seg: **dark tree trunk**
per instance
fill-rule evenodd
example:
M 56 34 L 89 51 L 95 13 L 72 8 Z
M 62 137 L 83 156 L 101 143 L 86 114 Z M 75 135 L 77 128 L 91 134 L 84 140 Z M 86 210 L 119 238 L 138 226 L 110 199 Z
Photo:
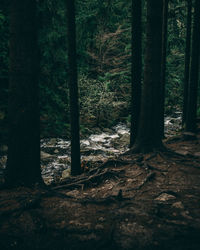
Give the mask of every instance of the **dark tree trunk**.
M 69 81 L 70 107 L 71 129 L 71 174 L 73 175 L 77 175 L 81 173 L 80 154 L 80 146 L 79 123 L 79 109 L 78 86 L 77 74 L 76 49 L 76 36 L 75 13 L 75 5 L 74 0 L 67 0 L 67 15 L 68 37 L 68 50 L 69 72 Z
M 147 28 L 146 41 L 147 39 L 146 48 L 145 62 L 144 77 L 144 81 L 142 94 L 141 109 L 139 124 L 138 135 L 133 150 L 136 151 L 145 153 L 161 149 L 163 146 L 161 138 L 160 129 L 160 121 L 161 111 L 160 107 L 162 101 L 160 97 L 161 89 L 161 67 L 162 45 L 162 17 L 163 5 L 162 1 L 158 0 L 147 0 Z
M 10 86 L 8 115 L 9 123 L 8 157 L 6 173 L 6 181 L 8 185 L 31 185 L 38 182 L 42 182 L 40 166 L 40 145 L 39 122 L 38 84 L 38 59 L 37 36 L 36 11 L 36 0 L 12 0 L 10 3 Z
M 195 2 L 194 11 L 194 22 L 193 26 L 192 45 L 192 51 L 190 75 L 189 85 L 188 100 L 187 112 L 186 123 L 186 131 L 192 132 L 196 132 L 196 126 L 197 106 L 197 94 L 198 88 L 199 68 L 199 59 L 200 39 L 200 1 L 196 0 Z
M 184 91 L 183 106 L 182 123 L 183 127 L 185 124 L 187 103 L 188 101 L 188 92 L 189 80 L 190 62 L 191 54 L 190 56 L 191 46 L 191 28 L 192 10 L 192 0 L 187 0 L 187 25 L 186 38 L 185 55 L 185 62 L 184 79 Z
M 164 138 L 164 123 L 165 105 L 165 95 L 166 77 L 166 57 L 167 41 L 168 23 L 168 4 L 169 0 L 163 0 L 163 14 L 162 33 L 162 52 L 161 71 L 161 101 L 162 99 L 161 106 L 161 133 L 160 131 L 162 138 Z
M 132 0 L 132 70 L 132 86 L 131 107 L 131 120 L 130 141 L 130 148 L 134 143 L 136 138 L 138 127 L 139 116 L 140 112 L 141 92 L 141 82 L 142 60 L 142 52 L 141 39 L 142 33 L 141 28 L 142 30 L 141 23 L 142 12 L 141 9 L 142 1 L 140 0 Z

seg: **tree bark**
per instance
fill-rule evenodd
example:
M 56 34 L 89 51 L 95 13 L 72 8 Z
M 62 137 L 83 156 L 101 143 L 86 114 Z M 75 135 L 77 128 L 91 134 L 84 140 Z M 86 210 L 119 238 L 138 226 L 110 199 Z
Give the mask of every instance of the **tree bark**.
M 161 138 L 160 127 L 160 121 L 161 111 L 160 107 L 162 102 L 160 95 L 162 89 L 161 86 L 161 67 L 162 45 L 162 17 L 163 5 L 162 1 L 158 0 L 147 0 L 147 16 L 146 53 L 145 58 L 144 81 L 142 93 L 141 111 L 139 123 L 139 127 L 138 134 L 133 150 L 136 151 L 145 153 L 161 149 L 163 146 Z
M 183 105 L 182 122 L 183 127 L 185 125 L 186 115 L 187 111 L 186 111 L 188 99 L 188 95 L 189 77 L 190 65 L 191 53 L 190 55 L 191 47 L 191 28 L 192 10 L 192 0 L 187 0 L 187 25 L 186 38 L 185 55 L 185 61 L 184 78 L 184 90 Z
M 9 128 L 8 151 L 8 158 L 6 172 L 6 181 L 8 185 L 31 185 L 38 182 L 42 182 L 40 166 L 40 142 L 39 119 L 38 81 L 38 58 L 37 35 L 36 10 L 36 0 L 12 0 L 10 3 L 10 81 L 9 104 L 8 112 Z
M 165 106 L 165 95 L 166 77 L 166 57 L 167 41 L 168 23 L 168 4 L 169 0 L 163 0 L 163 15 L 162 34 L 162 52 L 161 71 L 161 110 L 161 127 L 161 131 L 160 132 L 163 139 L 164 137 L 164 124 Z
M 139 118 L 140 111 L 141 93 L 141 83 L 142 61 L 142 42 L 141 44 L 142 29 L 141 24 L 142 10 L 141 5 L 142 7 L 142 1 L 140 0 L 132 0 L 132 66 L 131 70 L 132 76 L 132 84 L 131 105 L 131 119 L 130 140 L 130 147 L 132 147 L 135 141 L 137 135 Z
M 77 57 L 76 48 L 76 36 L 75 13 L 75 1 L 73 0 L 67 0 L 67 15 L 68 37 L 68 51 L 69 73 L 69 91 L 70 107 L 71 129 L 71 174 L 73 175 L 77 175 L 81 173 L 80 154 L 80 145 L 79 124 L 79 103 L 78 90 L 77 67 L 77 63 L 76 61 Z
M 196 132 L 196 128 L 197 108 L 197 95 L 198 89 L 199 69 L 199 64 L 200 36 L 200 0 L 195 0 L 194 13 L 193 33 L 192 38 L 192 52 L 191 59 L 190 78 L 189 82 L 188 103 L 187 109 L 186 126 L 186 131 L 192 132 L 194 133 Z

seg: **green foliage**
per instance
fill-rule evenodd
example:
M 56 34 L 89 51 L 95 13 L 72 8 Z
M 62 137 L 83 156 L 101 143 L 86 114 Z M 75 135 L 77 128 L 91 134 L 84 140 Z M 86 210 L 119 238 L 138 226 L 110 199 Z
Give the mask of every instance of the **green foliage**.
M 65 4 L 65 1 L 56 1 L 51 0 L 40 2 L 38 14 L 41 20 L 41 24 L 39 32 L 39 42 L 41 57 L 40 91 L 41 122 L 41 132 L 43 136 L 66 136 L 69 132 L 69 114 L 68 99 L 67 76 L 67 44 Z
M 131 80 L 131 57 L 131 0 L 126 1 L 118 0 L 76 0 L 76 13 L 78 65 L 80 92 L 81 130 L 83 134 L 87 132 L 87 127 L 98 126 L 110 126 L 122 117 L 128 117 L 130 104 Z M 56 1 L 52 0 L 38 1 L 39 43 L 41 59 L 40 66 L 40 96 L 41 118 L 41 128 L 42 136 L 69 136 L 69 130 L 68 77 L 66 6 L 65 0 Z M 168 36 L 167 65 L 166 102 L 167 111 L 171 112 L 173 109 L 181 107 L 182 101 L 182 89 L 184 70 L 184 52 L 185 46 L 186 12 L 185 1 L 177 0 L 170 0 L 169 5 Z M 0 74 L 0 118 L 1 124 L 5 125 L 6 111 L 7 107 L 8 79 L 8 42 L 9 38 L 8 19 L 5 6 L 7 7 L 6 1 L 4 1 L 4 8 L 0 8 L 0 59 L 1 63 Z M 145 47 L 145 26 L 146 24 L 145 1 L 143 1 L 143 51 Z
M 99 126 L 111 127 L 117 120 L 119 121 L 123 114 L 127 113 L 128 107 L 127 102 L 123 102 L 118 100 L 115 92 L 109 91 L 106 82 L 102 82 L 98 80 L 89 79 L 83 75 L 79 79 L 80 93 L 80 112 L 81 124 L 94 127 Z M 110 82 L 111 85 L 115 83 Z
M 166 103 L 167 111 L 174 111 L 178 108 L 182 107 L 183 95 L 184 59 L 185 46 L 186 28 L 186 9 L 185 2 L 177 0 L 178 1 L 169 1 L 169 7 L 168 30 L 168 38 L 167 61 L 167 68 L 166 91 Z

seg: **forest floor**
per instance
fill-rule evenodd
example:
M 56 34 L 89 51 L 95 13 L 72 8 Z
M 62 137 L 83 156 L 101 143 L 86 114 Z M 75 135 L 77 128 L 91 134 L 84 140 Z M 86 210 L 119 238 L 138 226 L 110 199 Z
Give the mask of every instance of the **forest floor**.
M 87 168 L 81 176 L 68 178 L 65 182 L 47 189 L 37 187 L 33 189 L 29 188 L 21 188 L 1 190 L 0 199 L 0 250 L 8 249 L 33 250 L 37 249 L 46 250 L 69 250 L 97 249 L 105 250 L 114 249 L 118 250 L 123 249 L 145 250 L 150 249 L 175 250 L 200 250 L 200 134 L 196 140 L 184 140 L 182 136 L 172 138 L 166 142 L 167 147 L 176 152 L 157 152 L 145 155 L 139 154 L 131 155 L 127 154 L 106 162 L 100 167 Z

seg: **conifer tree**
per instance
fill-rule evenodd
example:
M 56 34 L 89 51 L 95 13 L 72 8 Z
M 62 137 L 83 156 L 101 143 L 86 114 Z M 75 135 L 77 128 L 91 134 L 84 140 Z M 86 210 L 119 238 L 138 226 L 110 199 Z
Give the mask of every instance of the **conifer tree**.
M 150 152 L 156 150 L 161 150 L 163 147 L 162 141 L 162 137 L 160 131 L 160 121 L 161 111 L 160 107 L 162 101 L 160 97 L 161 89 L 161 67 L 162 45 L 162 20 L 163 2 L 159 0 L 147 0 L 147 8 L 146 47 L 145 61 L 144 78 L 144 82 L 142 90 L 141 110 L 139 122 L 138 134 L 133 149 L 134 152 Z
M 75 1 L 73 0 L 67 0 L 67 11 L 68 45 L 68 51 L 69 73 L 69 81 L 70 107 L 71 129 L 71 174 L 73 175 L 77 175 L 81 173 L 80 154 L 80 146 L 79 123 L 79 106 L 78 89 L 77 68 L 77 64 L 76 41 L 76 35 L 75 12 Z
M 162 33 L 162 52 L 161 71 L 161 101 L 162 99 L 161 106 L 161 121 L 160 119 L 161 125 L 161 132 L 160 132 L 162 137 L 164 138 L 164 124 L 165 106 L 165 95 L 166 77 L 166 63 L 167 49 L 167 45 L 168 21 L 168 4 L 169 0 L 163 0 L 163 14 Z
M 191 29 L 192 11 L 192 0 L 187 0 L 187 26 L 186 37 L 185 54 L 185 61 L 184 78 L 184 90 L 183 107 L 182 119 L 182 123 L 183 127 L 185 125 L 186 113 L 187 103 L 188 99 L 188 95 L 189 77 L 190 64 L 191 54 Z
M 10 3 L 10 83 L 8 119 L 9 119 L 8 158 L 6 172 L 6 181 L 8 185 L 31 185 L 38 182 L 42 182 L 40 166 L 40 145 L 39 122 L 38 84 L 38 58 L 37 35 L 36 0 L 12 0 Z
M 142 60 L 142 42 L 141 44 L 142 28 L 141 22 L 142 14 L 142 1 L 140 0 L 132 0 L 132 66 L 131 70 L 132 74 L 132 85 L 131 106 L 131 119 L 130 140 L 130 148 L 134 144 L 137 134 L 138 128 L 138 124 L 140 111 L 141 93 L 141 82 Z
M 194 11 L 194 19 L 193 28 L 192 43 L 191 62 L 190 75 L 189 79 L 188 98 L 187 110 L 186 123 L 186 131 L 195 133 L 196 132 L 196 128 L 197 108 L 197 96 L 198 90 L 199 70 L 199 63 L 200 43 L 200 2 L 199 0 L 195 0 Z

